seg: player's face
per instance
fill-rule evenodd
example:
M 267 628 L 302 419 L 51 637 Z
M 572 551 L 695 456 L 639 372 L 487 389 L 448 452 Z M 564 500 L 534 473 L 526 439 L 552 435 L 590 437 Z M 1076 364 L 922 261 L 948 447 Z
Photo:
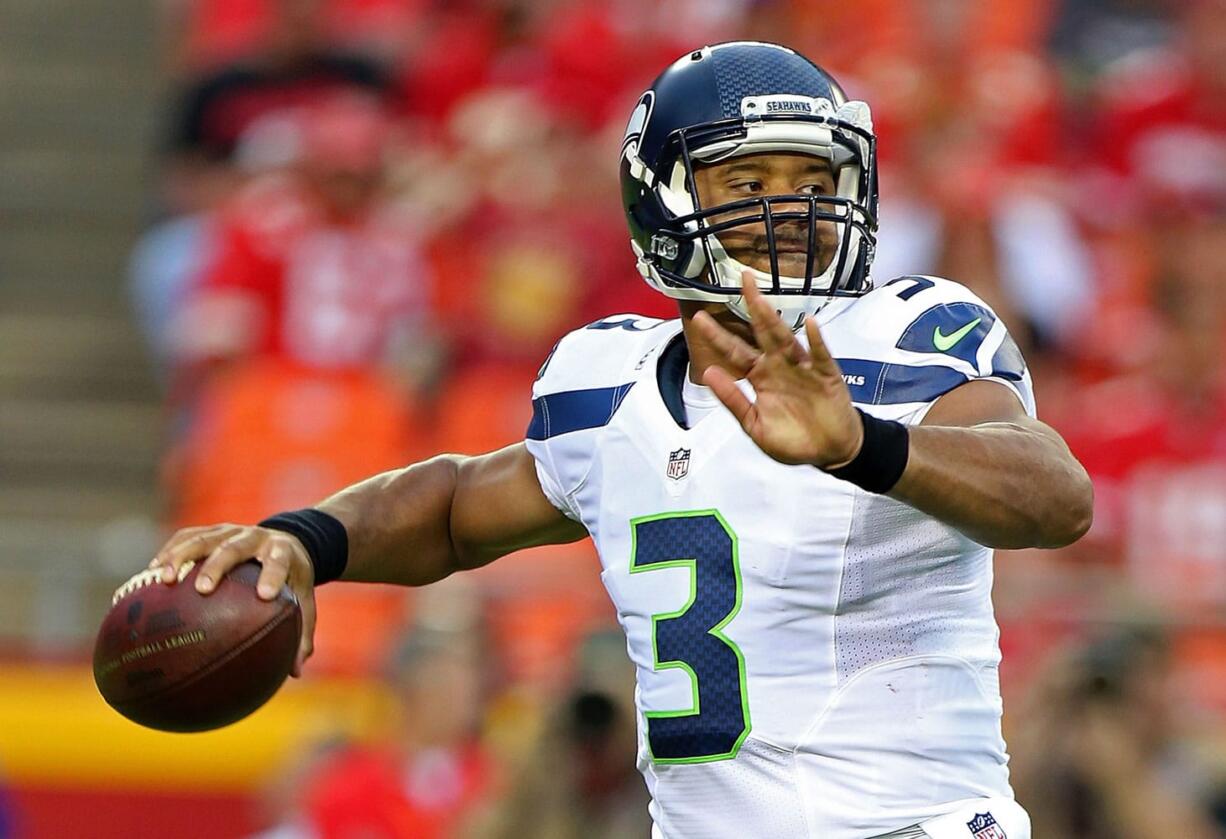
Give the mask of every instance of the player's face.
M 834 195 L 835 180 L 828 161 L 815 156 L 791 151 L 746 155 L 711 164 L 700 164 L 695 171 L 695 180 L 701 206 L 707 208 L 744 199 L 778 195 Z M 719 241 L 731 256 L 746 265 L 769 274 L 772 270 L 765 225 L 760 223 L 736 227 L 718 234 Z M 809 245 L 807 222 L 798 220 L 775 223 L 774 230 L 779 271 L 783 276 L 804 277 Z M 838 236 L 835 223 L 819 221 L 816 226 L 816 247 L 813 274 L 818 276 L 830 266 L 837 248 Z M 717 223 L 760 213 L 760 208 L 752 207 L 745 210 L 716 215 L 710 222 Z M 808 211 L 805 203 L 772 205 L 772 211 Z M 819 210 L 830 209 L 819 204 Z
M 333 215 L 342 219 L 348 219 L 359 215 L 368 208 L 377 196 L 380 183 L 380 176 L 377 172 L 371 171 L 332 169 L 325 167 L 307 167 L 306 176 L 309 184 L 313 186 L 326 209 Z

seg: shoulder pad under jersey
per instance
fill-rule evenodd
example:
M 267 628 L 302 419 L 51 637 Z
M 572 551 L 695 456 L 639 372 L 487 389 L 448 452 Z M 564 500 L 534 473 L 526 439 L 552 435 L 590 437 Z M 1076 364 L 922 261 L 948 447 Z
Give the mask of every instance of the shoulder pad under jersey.
M 854 337 L 842 355 L 873 359 L 896 369 L 938 366 L 946 369 L 951 383 L 979 378 L 996 380 L 1015 390 L 1029 414 L 1035 411 L 1025 359 L 1002 321 L 982 299 L 962 284 L 941 277 L 914 275 L 893 279 L 864 296 L 842 316 L 844 332 Z
M 543 491 L 553 504 L 572 518 L 580 517 L 569 495 L 585 478 L 601 430 L 606 427 L 659 349 L 680 331 L 679 320 L 661 320 L 630 314 L 609 316 L 568 333 L 554 347 L 540 369 L 532 391 L 533 416 L 525 436 L 527 447 L 537 461 L 537 470 Z
M 600 387 L 616 387 L 631 382 L 636 374 L 636 366 L 641 357 L 678 332 L 679 320 L 668 321 L 632 314 L 611 315 L 565 334 L 554 346 L 540 368 L 533 389 L 533 398 L 564 391 L 582 390 Z

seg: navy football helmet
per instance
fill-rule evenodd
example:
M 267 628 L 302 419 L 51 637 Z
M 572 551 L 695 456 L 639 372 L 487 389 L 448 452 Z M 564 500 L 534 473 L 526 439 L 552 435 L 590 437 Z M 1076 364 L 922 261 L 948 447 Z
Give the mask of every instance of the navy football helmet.
M 640 273 L 650 285 L 672 298 L 724 302 L 738 315 L 748 318 L 740 291 L 742 271 L 750 270 L 777 311 L 795 329 L 833 297 L 862 295 L 870 289 L 869 271 L 876 243 L 878 197 L 875 141 L 868 104 L 849 100 L 831 75 L 791 49 L 769 43 L 734 42 L 705 47 L 681 58 L 663 72 L 640 99 L 632 115 L 622 144 L 620 177 L 624 204 Z M 834 195 L 802 194 L 750 197 L 710 207 L 701 206 L 695 180 L 695 166 L 762 152 L 798 152 L 817 156 L 829 162 L 835 185 Z M 719 235 L 732 229 L 764 231 L 771 272 L 759 271 L 730 256 Z M 784 225 L 808 232 L 803 277 L 782 274 L 775 236 Z

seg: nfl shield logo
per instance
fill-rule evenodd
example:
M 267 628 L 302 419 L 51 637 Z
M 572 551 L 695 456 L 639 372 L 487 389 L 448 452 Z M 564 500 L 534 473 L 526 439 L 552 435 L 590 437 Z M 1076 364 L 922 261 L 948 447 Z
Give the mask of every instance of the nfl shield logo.
M 666 472 L 668 478 L 675 480 L 679 480 L 685 477 L 688 473 L 691 450 L 682 448 L 674 451 L 670 453 L 669 459 Z
M 990 813 L 977 814 L 967 825 L 975 839 L 1007 839 L 1006 834 Z

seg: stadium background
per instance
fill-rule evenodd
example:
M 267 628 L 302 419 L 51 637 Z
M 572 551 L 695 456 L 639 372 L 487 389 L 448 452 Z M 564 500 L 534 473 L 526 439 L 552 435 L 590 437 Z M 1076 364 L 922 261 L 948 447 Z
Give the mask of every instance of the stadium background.
M 1017 787 L 1042 837 L 1146 836 L 1117 827 L 1135 806 L 1178 818 L 1182 837 L 1226 832 L 1226 439 L 1222 357 L 1226 304 L 1226 9 L 1223 0 L 614 0 L 111 0 L 8 0 L 0 19 L 0 837 L 68 837 L 643 836 L 645 793 L 632 765 L 631 676 L 587 546 L 533 551 L 424 591 L 328 586 L 310 671 L 249 721 L 215 734 L 176 738 L 143 731 L 112 714 L 95 694 L 88 665 L 92 635 L 116 585 L 140 567 L 175 525 L 248 520 L 313 501 L 355 478 L 439 451 L 480 452 L 522 437 L 534 372 L 559 334 L 605 313 L 670 311 L 636 277 L 617 200 L 616 151 L 630 106 L 658 69 L 698 44 L 739 37 L 781 41 L 811 55 L 872 104 L 881 140 L 882 232 L 875 277 L 934 272 L 968 283 L 1009 321 L 1034 371 L 1041 416 L 1061 430 L 1096 479 L 1096 523 L 1089 537 L 1065 551 L 1001 553 L 995 590 L 1005 656 L 1002 678 Z

